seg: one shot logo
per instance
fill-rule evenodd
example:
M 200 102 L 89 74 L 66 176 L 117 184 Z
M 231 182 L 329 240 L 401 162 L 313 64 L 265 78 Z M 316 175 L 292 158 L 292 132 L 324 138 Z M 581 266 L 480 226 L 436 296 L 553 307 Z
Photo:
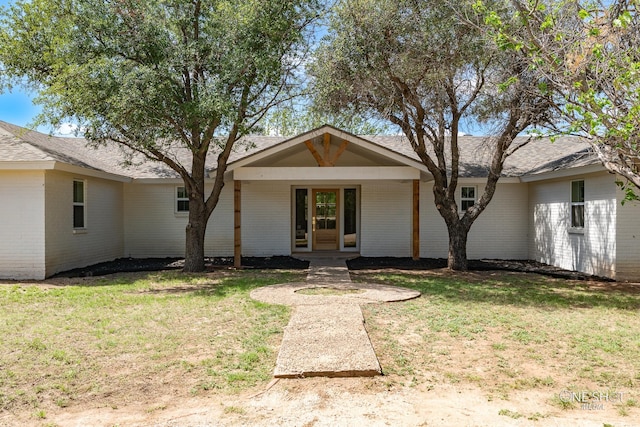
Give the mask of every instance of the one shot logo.
M 565 403 L 576 403 L 580 405 L 580 409 L 587 410 L 604 410 L 604 403 L 621 403 L 624 396 L 624 392 L 610 391 L 579 391 L 563 390 L 558 394 L 558 398 Z

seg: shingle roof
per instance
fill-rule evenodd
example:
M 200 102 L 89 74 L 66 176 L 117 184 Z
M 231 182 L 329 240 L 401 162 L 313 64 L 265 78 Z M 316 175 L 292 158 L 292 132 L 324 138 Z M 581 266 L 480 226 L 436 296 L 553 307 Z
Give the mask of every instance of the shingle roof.
M 163 163 L 151 161 L 138 154 L 134 154 L 129 150 L 115 143 L 96 147 L 89 145 L 85 139 L 53 136 L 34 131 L 5 122 L 0 121 L 0 162 L 57 161 L 77 166 L 129 177 L 136 179 L 151 178 L 177 178 L 178 174 Z M 280 137 L 250 136 L 236 143 L 235 149 L 231 156 L 230 161 L 238 160 L 257 151 L 270 147 L 286 138 Z M 175 157 L 183 161 L 183 164 L 188 165 L 188 152 L 182 148 L 178 147 L 174 150 Z M 213 153 L 208 156 L 207 165 L 209 169 L 215 168 L 217 155 Z
M 125 175 L 119 165 L 122 161 L 124 155 L 115 147 L 104 147 L 104 149 L 96 149 L 88 146 L 86 140 L 79 138 L 56 137 L 29 130 L 24 128 L 0 121 L 0 143 L 2 147 L 0 151 L 0 162 L 33 161 L 57 161 L 80 167 L 116 174 Z
M 531 138 L 524 136 L 518 138 L 512 143 L 512 147 L 520 147 L 505 162 L 502 175 L 506 177 L 515 177 L 537 173 L 548 172 L 559 169 L 582 166 L 600 163 L 587 140 L 575 137 L 560 137 L 553 142 L 548 138 Z M 487 167 L 490 163 L 492 152 L 490 147 L 491 137 L 461 136 L 459 142 L 461 163 L 460 172 L 460 177 L 485 177 L 487 173 Z M 411 147 L 406 137 L 402 136 L 366 136 L 364 138 L 381 145 L 419 161 L 418 157 Z
M 29 130 L 0 121 L 0 162 L 57 161 L 81 167 L 129 177 L 136 179 L 147 178 L 175 178 L 179 176 L 164 164 L 147 160 L 140 155 L 133 155 L 115 143 L 98 147 L 89 146 L 86 140 L 79 138 L 56 137 Z M 562 137 L 553 142 L 546 138 L 536 138 L 530 140 L 506 160 L 502 176 L 514 177 L 600 163 L 587 142 L 579 138 L 569 137 Z M 465 177 L 485 177 L 491 156 L 486 137 L 460 136 L 461 164 L 460 176 Z M 250 135 L 237 142 L 229 160 L 230 164 L 259 152 L 267 150 L 289 139 L 281 137 Z M 389 136 L 359 136 L 370 143 L 386 148 L 415 160 L 419 159 L 404 136 L 395 135 Z M 174 155 L 178 158 L 186 160 L 189 152 L 182 148 L 176 148 Z M 214 169 L 218 153 L 212 153 L 208 157 L 207 168 Z M 514 143 L 520 145 L 529 140 L 527 137 L 518 137 Z

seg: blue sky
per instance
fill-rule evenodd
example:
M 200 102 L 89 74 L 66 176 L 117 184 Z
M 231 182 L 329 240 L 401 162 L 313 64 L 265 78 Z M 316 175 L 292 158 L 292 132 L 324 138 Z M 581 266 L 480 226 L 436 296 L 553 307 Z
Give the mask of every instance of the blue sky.
M 32 101 L 33 94 L 19 88 L 15 88 L 10 92 L 6 92 L 0 95 L 0 120 L 14 124 L 24 126 L 31 124 L 35 116 L 39 113 L 40 109 L 39 107 L 34 105 Z
M 15 87 L 11 92 L 7 91 L 0 94 L 0 120 L 19 125 L 24 126 L 31 123 L 40 110 L 40 108 L 34 105 L 32 101 L 34 94 L 20 87 Z M 13 2 L 13 0 L 0 0 L 0 5 L 4 6 Z

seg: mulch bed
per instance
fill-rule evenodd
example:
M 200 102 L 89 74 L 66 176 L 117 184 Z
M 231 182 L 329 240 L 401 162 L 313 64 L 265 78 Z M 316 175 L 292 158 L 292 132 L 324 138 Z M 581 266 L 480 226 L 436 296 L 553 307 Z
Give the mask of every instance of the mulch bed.
M 138 272 L 147 271 L 178 270 L 183 268 L 184 264 L 184 258 L 121 258 L 113 261 L 96 264 L 59 273 L 52 277 L 77 277 L 98 276 L 122 272 Z M 309 262 L 286 256 L 274 256 L 272 257 L 242 257 L 242 268 L 269 269 L 308 269 Z M 233 267 L 233 257 L 205 258 L 205 266 L 208 271 L 212 271 L 217 269 Z
M 520 272 L 528 272 L 546 275 L 551 277 L 575 280 L 586 280 L 611 281 L 611 279 L 599 277 L 579 272 L 566 270 L 531 260 L 506 260 L 485 259 L 481 260 L 468 260 L 468 266 L 469 270 L 476 271 L 489 271 L 496 270 Z M 416 260 L 409 258 L 381 257 L 359 257 L 346 261 L 350 270 L 380 269 L 389 268 L 404 270 L 429 270 L 447 268 L 447 259 L 423 258 Z
M 77 277 L 98 276 L 122 272 L 131 272 L 173 270 L 183 269 L 184 258 L 121 258 L 110 262 L 106 262 L 58 273 L 53 277 Z M 499 270 L 537 273 L 553 277 L 576 280 L 601 280 L 610 281 L 610 279 L 592 276 L 580 272 L 570 271 L 529 260 L 469 260 L 469 269 L 477 271 Z M 359 257 L 347 261 L 348 269 L 353 270 L 381 269 L 418 270 L 429 270 L 445 268 L 448 264 L 446 259 L 423 258 L 415 261 L 410 258 L 380 257 Z M 307 269 L 310 262 L 287 256 L 275 256 L 271 257 L 242 257 L 242 268 L 269 269 Z M 219 257 L 217 258 L 206 258 L 205 263 L 208 271 L 233 267 L 233 257 Z

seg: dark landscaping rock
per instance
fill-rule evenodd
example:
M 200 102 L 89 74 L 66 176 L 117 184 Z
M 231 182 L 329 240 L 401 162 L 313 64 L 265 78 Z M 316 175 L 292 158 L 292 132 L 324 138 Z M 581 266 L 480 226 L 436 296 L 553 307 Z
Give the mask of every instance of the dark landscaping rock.
M 469 260 L 468 263 L 469 270 L 476 271 L 502 270 L 507 271 L 524 272 L 528 272 L 546 275 L 552 277 L 576 280 L 588 280 L 611 281 L 611 279 L 594 276 L 579 272 L 566 270 L 531 260 L 503 260 L 484 259 L 480 260 Z M 358 258 L 347 260 L 347 264 L 350 270 L 393 268 L 403 270 L 430 270 L 443 268 L 447 267 L 447 259 L 422 258 L 416 261 L 411 258 L 377 257 L 358 257 Z
M 173 270 L 182 268 L 183 262 L 181 258 L 121 258 L 113 261 L 105 262 L 92 265 L 86 267 L 78 268 L 58 273 L 52 277 L 80 277 L 99 276 L 121 272 L 155 271 L 164 270 Z
M 121 258 L 110 262 L 106 262 L 58 273 L 53 277 L 75 277 L 98 276 L 122 272 L 154 271 L 183 269 L 185 259 L 179 258 Z M 577 280 L 598 280 L 611 281 L 611 279 L 593 276 L 581 272 L 570 271 L 529 260 L 469 260 L 469 269 L 477 271 L 500 270 L 536 273 L 558 278 Z M 447 268 L 447 259 L 422 258 L 416 261 L 411 258 L 381 257 L 359 257 L 347 260 L 347 265 L 350 270 L 377 269 L 393 268 L 403 270 L 429 270 Z M 242 268 L 269 269 L 305 269 L 309 268 L 309 262 L 288 256 L 275 256 L 271 257 L 242 257 Z M 229 268 L 233 266 L 233 257 L 228 257 L 206 258 L 206 269 L 210 271 L 222 268 Z
M 59 273 L 52 277 L 79 277 L 98 276 L 123 272 L 157 271 L 166 270 L 178 270 L 184 267 L 184 258 L 121 258 L 113 261 L 100 263 Z M 286 256 L 275 256 L 273 257 L 242 257 L 242 268 L 277 269 L 308 269 L 309 262 Z M 220 268 L 233 266 L 233 257 L 217 257 L 205 259 L 205 266 L 207 270 L 214 270 Z

